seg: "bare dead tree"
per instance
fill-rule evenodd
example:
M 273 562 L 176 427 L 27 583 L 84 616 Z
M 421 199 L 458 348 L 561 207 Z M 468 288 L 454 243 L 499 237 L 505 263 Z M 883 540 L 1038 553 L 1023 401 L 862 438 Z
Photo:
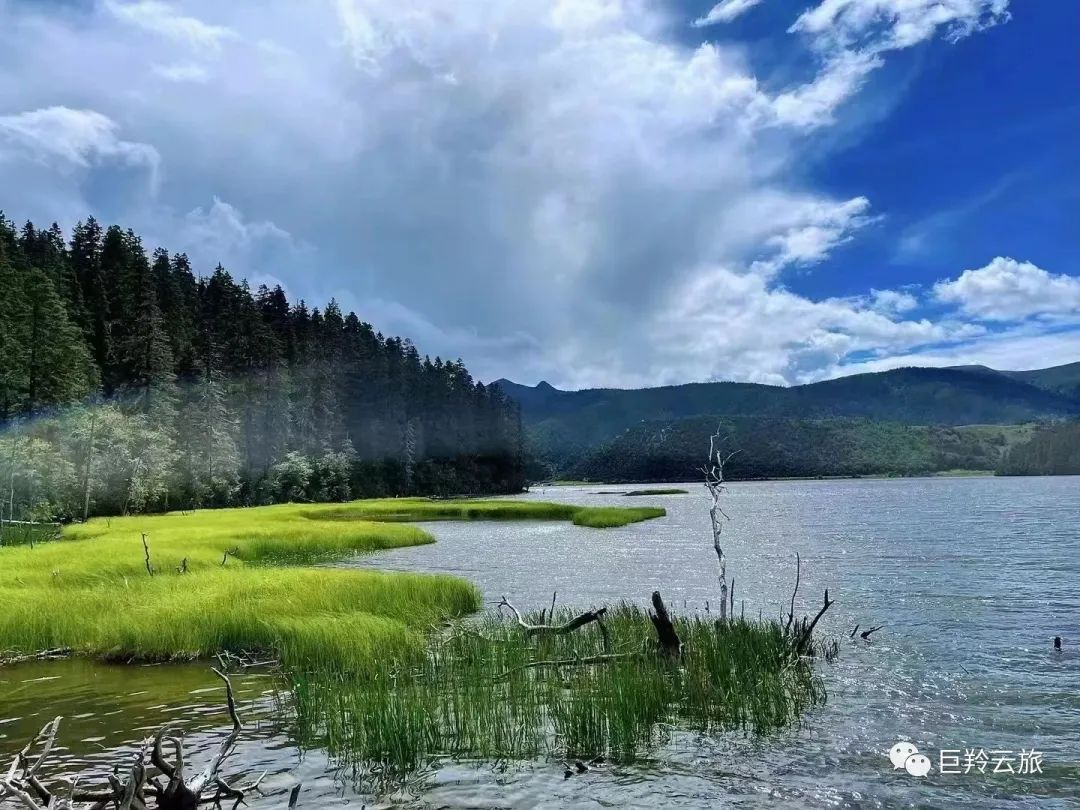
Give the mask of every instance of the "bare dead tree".
M 726 489 L 724 475 L 724 466 L 738 451 L 733 451 L 725 456 L 721 448 L 722 437 L 719 428 L 710 438 L 710 446 L 706 465 L 701 468 L 705 478 L 704 484 L 711 498 L 711 505 L 709 510 L 714 549 L 719 564 L 720 600 L 720 621 L 726 620 L 729 608 L 729 598 L 726 571 L 726 559 L 721 542 L 723 523 L 730 519 L 721 506 L 721 498 Z
M 797 654 L 801 655 L 806 651 L 812 638 L 812 634 L 818 622 L 825 613 L 835 602 L 835 600 L 830 600 L 827 587 L 824 592 L 824 598 L 823 605 L 810 623 L 808 625 L 805 618 L 803 618 L 801 632 L 795 650 Z

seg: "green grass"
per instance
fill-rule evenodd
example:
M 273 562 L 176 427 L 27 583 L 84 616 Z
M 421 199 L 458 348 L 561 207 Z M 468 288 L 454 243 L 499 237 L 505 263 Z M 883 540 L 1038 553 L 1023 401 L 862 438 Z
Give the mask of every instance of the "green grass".
M 539 636 L 528 640 L 515 624 L 488 616 L 479 623 L 460 624 L 433 645 L 421 664 L 389 666 L 376 678 L 362 681 L 322 672 L 296 673 L 292 704 L 296 714 L 298 736 L 304 745 L 326 747 L 337 760 L 352 764 L 358 772 L 402 779 L 440 758 L 527 759 L 544 756 L 565 759 L 602 757 L 626 763 L 665 747 L 674 733 L 735 731 L 763 735 L 794 722 L 806 709 L 825 701 L 824 689 L 811 664 L 793 654 L 792 643 L 778 623 L 738 621 L 723 624 L 701 616 L 675 620 L 685 648 L 682 660 L 676 663 L 655 652 L 651 623 L 640 608 L 624 605 L 610 611 L 605 621 L 614 652 L 640 653 L 606 664 L 524 668 L 529 661 L 582 658 L 604 652 L 596 625 L 567 636 Z M 572 612 L 564 610 L 556 621 L 568 619 Z
M 320 505 L 295 504 L 99 519 L 65 528 L 59 541 L 0 549 L 0 651 L 28 652 L 63 647 L 82 654 L 120 660 L 162 660 L 209 656 L 221 651 L 256 651 L 276 654 L 289 665 L 364 672 L 378 655 L 409 660 L 423 653 L 425 632 L 448 617 L 463 616 L 479 608 L 480 595 L 470 583 L 451 577 L 300 567 L 361 552 L 433 542 L 431 535 L 402 521 L 453 519 L 566 519 L 582 525 L 617 525 L 662 514 L 662 510 L 604 510 L 603 514 L 570 506 L 505 500 L 436 502 L 419 499 L 389 499 Z M 154 576 L 146 571 L 142 538 L 146 534 Z
M 632 490 L 624 493 L 625 496 L 629 497 L 658 495 L 674 495 L 689 494 L 687 490 L 679 488 L 657 488 L 651 489 Z

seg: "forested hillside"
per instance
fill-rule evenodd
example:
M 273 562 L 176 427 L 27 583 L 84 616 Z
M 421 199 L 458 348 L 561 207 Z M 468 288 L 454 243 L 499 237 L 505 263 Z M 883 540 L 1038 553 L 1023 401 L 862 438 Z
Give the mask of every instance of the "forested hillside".
M 719 428 L 725 453 L 734 452 L 725 468 L 725 476 L 735 480 L 787 477 L 887 475 L 917 475 L 953 470 L 994 470 L 1007 448 L 1030 435 L 1030 428 L 1022 426 L 927 427 L 857 419 L 802 420 L 777 417 L 696 417 L 667 422 L 641 424 L 593 451 L 567 471 L 568 478 L 625 482 L 648 481 L 682 481 L 698 479 L 711 436 Z
M 104 229 L 92 218 L 76 226 L 68 243 L 59 228 L 16 227 L 0 213 L 0 483 L 5 516 L 74 516 L 196 506 L 335 499 L 364 495 L 515 491 L 522 485 L 522 436 L 518 407 L 496 388 L 476 383 L 461 362 L 422 357 L 409 340 L 382 335 L 332 301 L 319 309 L 288 300 L 281 287 L 251 289 L 219 266 L 206 276 L 198 275 L 186 256 L 157 249 L 149 256 L 136 233 L 114 226 Z
M 531 388 L 500 380 L 499 385 L 522 405 L 535 477 L 576 477 L 585 464 L 599 474 L 598 460 L 606 443 L 623 440 L 623 434 L 653 425 L 679 426 L 680 420 L 702 416 L 714 423 L 720 418 L 758 419 L 761 425 L 783 425 L 806 437 L 799 425 L 836 423 L 842 435 L 869 436 L 866 429 L 849 427 L 863 421 L 913 426 L 1013 425 L 1068 417 L 1080 413 L 1080 397 L 1072 395 L 1069 383 L 1080 367 L 1068 366 L 1031 372 L 1000 372 L 979 367 L 953 368 L 905 368 L 789 387 L 727 382 L 703 383 L 635 390 L 601 389 L 562 391 L 544 383 Z M 926 456 L 921 449 L 898 466 L 892 462 L 870 471 L 883 473 L 925 468 Z M 805 446 L 797 466 L 820 470 L 820 448 Z M 919 448 L 942 439 L 943 434 L 922 430 Z M 980 456 L 980 469 L 994 469 L 999 459 Z M 677 452 L 656 470 L 659 477 L 666 464 L 681 468 Z M 947 443 L 931 450 L 942 459 L 953 452 Z M 819 474 L 848 474 L 846 466 Z M 889 455 L 875 452 L 870 456 L 884 461 Z M 778 460 L 761 458 L 760 463 L 778 464 Z M 794 463 L 792 444 L 786 464 Z
M 1051 425 L 1041 426 L 1027 442 L 1012 447 L 1002 460 L 998 472 L 1004 475 L 1080 475 L 1080 421 L 1070 421 Z

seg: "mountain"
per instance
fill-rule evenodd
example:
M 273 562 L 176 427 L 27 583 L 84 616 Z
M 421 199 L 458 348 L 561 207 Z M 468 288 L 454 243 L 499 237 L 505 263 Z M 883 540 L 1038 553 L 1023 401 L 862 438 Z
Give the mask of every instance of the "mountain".
M 504 379 L 497 382 L 503 392 L 521 405 L 532 455 L 555 474 L 566 474 L 588 456 L 629 429 L 648 423 L 659 425 L 697 417 L 745 417 L 796 420 L 862 420 L 917 426 L 1006 425 L 1064 418 L 1080 414 L 1080 363 L 1048 369 L 1012 372 L 979 367 L 929 368 L 914 367 L 857 375 L 792 387 L 730 382 L 700 383 L 642 389 L 589 389 L 565 392 L 545 382 L 529 388 Z
M 956 366 L 951 369 L 993 376 L 1001 376 L 1024 382 L 1047 391 L 1063 394 L 1072 398 L 1080 398 L 1080 361 L 1067 364 L 1041 369 L 1014 371 L 1002 371 L 983 366 Z

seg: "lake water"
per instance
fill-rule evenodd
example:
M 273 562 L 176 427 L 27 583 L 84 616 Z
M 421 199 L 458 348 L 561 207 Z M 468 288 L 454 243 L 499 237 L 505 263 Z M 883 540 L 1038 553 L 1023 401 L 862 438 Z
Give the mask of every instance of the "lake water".
M 430 807 L 948 807 L 999 808 L 1080 806 L 1080 478 L 980 478 L 734 483 L 726 496 L 725 548 L 736 585 L 736 611 L 776 616 L 791 598 L 797 550 L 803 567 L 796 614 L 817 612 L 825 587 L 836 602 L 818 627 L 844 641 L 838 661 L 819 664 L 829 695 L 828 703 L 806 715 L 803 727 L 760 739 L 732 736 L 682 738 L 675 748 L 634 767 L 605 766 L 565 781 L 558 763 L 447 764 L 401 794 L 380 801 Z M 557 589 L 559 603 L 583 608 L 622 599 L 644 602 L 657 589 L 677 611 L 716 610 L 718 587 L 703 489 L 690 483 L 691 495 L 624 498 L 617 487 L 548 488 L 528 498 L 603 505 L 663 505 L 668 517 L 616 529 L 591 531 L 563 523 L 440 523 L 427 525 L 439 543 L 359 558 L 356 565 L 453 573 L 472 580 L 494 601 L 504 594 L 521 609 L 545 607 Z M 189 743 L 206 757 L 225 730 L 215 679 L 200 666 L 119 668 L 69 661 L 0 668 L 0 762 L 53 714 L 66 714 L 63 754 L 71 764 L 111 764 L 123 746 L 172 717 L 188 718 Z M 266 680 L 251 676 L 241 681 L 244 715 L 255 727 L 235 761 L 254 774 L 267 769 L 278 782 L 304 781 L 301 808 L 370 804 L 321 752 L 299 753 L 275 718 Z M 897 740 L 908 740 L 929 756 L 935 769 L 923 779 L 893 768 L 886 754 Z M 938 773 L 940 750 L 956 750 L 963 771 L 966 748 L 985 752 L 990 763 L 959 774 Z M 1040 752 L 1042 773 L 1018 774 L 1020 750 Z M 868 642 L 847 637 L 855 627 L 885 626 Z M 283 807 L 282 798 L 251 801 L 253 807 Z M 1053 652 L 1053 636 L 1063 636 L 1064 652 Z

